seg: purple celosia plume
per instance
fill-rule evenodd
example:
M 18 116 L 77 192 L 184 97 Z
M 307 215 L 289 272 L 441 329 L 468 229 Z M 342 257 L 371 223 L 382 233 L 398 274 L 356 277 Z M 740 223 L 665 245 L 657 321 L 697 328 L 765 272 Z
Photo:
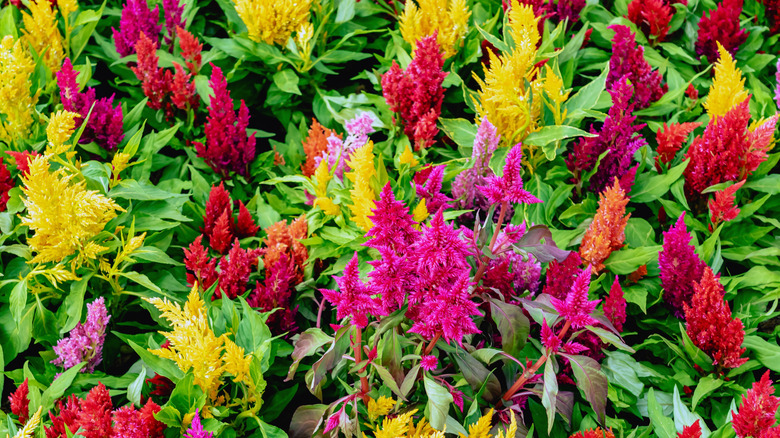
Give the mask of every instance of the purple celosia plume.
M 543 202 L 527 191 L 523 189 L 523 182 L 521 177 L 522 163 L 522 146 L 519 142 L 508 152 L 505 163 L 502 177 L 490 176 L 485 178 L 485 185 L 477 186 L 480 190 L 487 198 L 490 203 L 495 204 L 500 204 L 506 202 L 510 204 L 515 203 L 525 203 L 529 204 Z
M 145 0 L 127 0 L 123 7 L 120 22 L 120 30 L 118 31 L 112 27 L 116 50 L 123 57 L 128 56 L 135 53 L 135 45 L 138 40 L 140 33 L 144 33 L 149 39 L 155 42 L 159 41 L 159 36 L 162 26 L 158 24 L 159 18 L 159 6 L 155 6 L 154 9 L 150 10 Z
M 77 113 L 80 117 L 76 118 L 76 128 L 78 129 L 89 114 L 87 124 L 79 140 L 81 144 L 94 142 L 108 151 L 114 150 L 124 137 L 123 122 L 123 113 L 120 105 L 113 106 L 114 94 L 107 98 L 97 99 L 95 89 L 89 86 L 84 93 L 80 92 L 76 79 L 79 74 L 73 68 L 70 58 L 66 58 L 61 69 L 57 74 L 57 82 L 60 89 L 60 97 L 65 110 Z
M 206 137 L 206 143 L 194 142 L 197 153 L 217 173 L 226 178 L 231 171 L 243 176 L 248 175 L 248 166 L 254 159 L 256 154 L 254 133 L 248 137 L 246 132 L 250 118 L 248 109 L 242 99 L 237 115 L 233 108 L 233 101 L 227 88 L 227 82 L 220 68 L 212 65 L 212 74 L 209 82 L 214 93 L 210 101 L 208 118 L 204 129 Z
M 579 272 L 580 273 L 575 280 L 567 297 L 563 300 L 556 298 L 552 298 L 551 302 L 554 307 L 565 320 L 570 323 L 572 328 L 576 330 L 589 325 L 596 325 L 598 321 L 591 316 L 600 300 L 588 301 L 588 291 L 590 283 L 591 269 L 589 266 Z
M 451 207 L 449 202 L 453 200 L 445 195 L 442 191 L 444 172 L 446 165 L 437 165 L 439 166 L 428 165 L 416 173 L 413 179 L 412 184 L 418 197 L 426 200 L 426 207 L 429 212 L 437 212 L 440 208 L 447 209 Z
M 204 429 L 201 421 L 199 413 L 199 409 L 196 409 L 196 412 L 193 418 L 190 426 L 187 430 L 184 435 L 185 438 L 214 438 L 214 433 L 209 432 Z
M 65 368 L 70 368 L 82 362 L 87 362 L 81 372 L 92 373 L 97 365 L 102 361 L 102 349 L 105 338 L 107 325 L 110 319 L 105 306 L 105 299 L 101 297 L 87 305 L 87 317 L 85 323 L 79 323 L 70 332 L 68 337 L 60 340 L 54 348 L 54 352 L 59 356 L 51 362 Z
M 614 83 L 613 88 L 609 90 L 612 100 L 612 105 L 600 132 L 596 131 L 591 124 L 590 132 L 598 136 L 581 138 L 576 144 L 566 160 L 567 166 L 574 176 L 574 180 L 579 184 L 585 183 L 582 179 L 584 175 L 595 167 L 601 154 L 608 151 L 599 164 L 598 169 L 589 181 L 589 190 L 595 193 L 600 193 L 617 178 L 621 179 L 628 174 L 632 166 L 634 153 L 647 142 L 637 133 L 646 125 L 642 124 L 633 124 L 636 118 L 632 113 L 634 105 L 631 101 L 634 88 L 625 76 Z
M 684 211 L 669 231 L 663 232 L 663 249 L 659 254 L 659 263 L 661 284 L 664 290 L 663 297 L 677 318 L 684 318 L 684 304 L 690 304 L 694 291 L 694 284 L 700 281 L 706 265 L 694 251 L 695 247 L 690 244 L 692 237 L 686 228 L 684 221 Z
M 183 17 L 184 5 L 178 0 L 163 0 L 163 9 L 165 21 L 166 34 L 165 39 L 165 44 L 171 44 L 174 40 L 177 28 L 181 27 L 182 29 L 186 27 L 186 21 Z
M 775 96 L 774 98 L 777 105 L 780 109 L 780 59 L 778 59 L 776 66 L 776 72 L 775 77 L 776 81 L 775 88 Z
M 500 141 L 500 136 L 494 127 L 485 116 L 481 121 L 473 145 L 471 161 L 473 162 L 473 166 L 459 173 L 452 184 L 452 193 L 456 200 L 456 208 L 463 209 L 487 210 L 490 204 L 485 196 L 476 188 L 486 184 L 485 178 L 495 176 L 489 165 L 490 160 Z M 474 214 L 469 212 L 469 220 L 473 219 Z
M 337 313 L 337 317 L 340 321 L 348 316 L 352 316 L 352 323 L 360 328 L 365 328 L 368 324 L 368 315 L 376 316 L 380 316 L 384 314 L 381 303 L 378 299 L 371 296 L 373 292 L 368 286 L 363 283 L 359 276 L 357 251 L 347 264 L 344 269 L 344 275 L 340 277 L 334 277 L 339 287 L 338 291 L 326 289 L 319 289 L 325 299 L 332 303 L 336 307 Z
M 634 97 L 637 109 L 645 108 L 662 97 L 668 89 L 666 84 L 662 85 L 662 79 L 658 71 L 654 71 L 644 58 L 644 47 L 636 43 L 635 36 L 627 25 L 612 25 L 608 27 L 616 32 L 612 42 L 612 55 L 610 59 L 610 67 L 606 82 L 607 89 L 611 89 L 618 81 L 625 77 L 634 85 Z
M 368 134 L 374 132 L 373 124 L 373 119 L 370 113 L 366 112 L 361 112 L 352 119 L 345 122 L 345 127 L 347 131 L 347 137 L 344 141 L 333 133 L 327 138 L 327 149 L 319 156 L 315 158 L 315 168 L 320 164 L 323 159 L 327 159 L 329 168 L 338 179 L 343 179 L 343 173 L 346 165 L 346 161 L 355 150 L 365 145 L 368 141 Z

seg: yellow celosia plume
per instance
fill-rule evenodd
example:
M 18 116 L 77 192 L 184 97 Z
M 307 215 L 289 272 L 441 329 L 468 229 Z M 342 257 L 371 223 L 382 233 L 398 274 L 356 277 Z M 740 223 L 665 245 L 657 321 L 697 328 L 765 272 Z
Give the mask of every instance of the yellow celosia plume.
M 79 114 L 72 112 L 61 110 L 51 116 L 46 130 L 47 134 L 47 138 L 49 143 L 45 152 L 47 154 L 60 154 L 69 150 L 69 146 L 64 144 L 68 140 L 75 130 L 75 119 Z
M 35 263 L 58 262 L 77 251 L 86 258 L 95 258 L 99 252 L 105 249 L 94 242 L 88 241 L 102 231 L 108 221 L 114 218 L 117 210 L 122 210 L 113 200 L 104 196 L 96 191 L 86 190 L 84 182 L 72 182 L 74 175 L 68 173 L 62 168 L 51 171 L 48 156 L 35 156 L 29 164 L 30 173 L 22 176 L 24 197 L 23 201 L 29 213 L 21 218 L 22 224 L 28 226 L 35 234 L 27 240 L 28 246 L 37 254 L 31 261 Z
M 400 164 L 409 164 L 411 168 L 417 166 L 419 163 L 415 158 L 413 154 L 409 145 L 406 145 L 404 150 L 400 156 L 399 159 Z
M 332 175 L 329 173 L 327 157 L 324 157 L 315 171 L 314 178 L 316 181 L 316 188 L 314 206 L 319 206 L 325 214 L 335 216 L 340 213 L 340 209 L 327 194 L 328 182 L 332 179 Z
M 32 114 L 34 106 L 34 99 L 31 95 L 31 82 L 30 78 L 35 66 L 33 60 L 23 47 L 22 43 L 9 35 L 4 37 L 0 43 L 0 113 L 4 116 L 0 122 L 0 139 L 6 143 L 10 143 L 18 139 L 26 137 L 31 124 L 33 123 Z
M 368 216 L 372 215 L 372 211 L 375 207 L 375 194 L 370 184 L 371 178 L 377 174 L 374 165 L 373 142 L 369 141 L 367 144 L 354 151 L 346 163 L 352 171 L 346 173 L 347 178 L 353 183 L 353 187 L 350 191 L 353 205 L 348 206 L 352 212 L 352 219 L 363 231 L 368 231 L 373 225 Z
M 444 54 L 445 59 L 455 55 L 462 44 L 465 35 L 468 29 L 468 20 L 471 14 L 464 0 L 418 0 L 414 1 L 410 0 L 406 4 L 405 9 L 399 20 L 401 34 L 404 40 L 411 44 L 414 49 L 419 39 L 433 35 L 437 32 L 437 40 Z
M 294 32 L 298 32 L 309 19 L 311 0 L 234 0 L 236 11 L 248 29 L 249 38 L 253 41 L 284 45 Z
M 33 415 L 27 422 L 22 429 L 18 430 L 14 438 L 32 438 L 34 435 L 36 430 L 40 424 L 42 408 L 42 405 Z
M 77 0 L 58 0 L 57 3 L 61 14 L 68 24 L 68 21 L 70 14 L 78 9 L 78 4 Z
M 373 422 L 379 417 L 388 415 L 397 403 L 392 397 L 381 396 L 376 400 L 370 397 L 367 409 L 369 420 Z
M 750 97 L 744 89 L 745 79 L 742 77 L 740 69 L 736 67 L 736 64 L 729 52 L 718 42 L 717 44 L 720 57 L 715 66 L 714 80 L 711 86 L 706 100 L 703 105 L 712 120 L 716 121 L 717 118 L 726 114 L 730 109 L 746 100 Z
M 45 53 L 44 60 L 49 69 L 56 73 L 60 70 L 64 57 L 63 40 L 57 25 L 56 11 L 51 7 L 51 3 L 47 0 L 31 0 L 28 6 L 30 10 L 30 14 L 22 11 L 24 26 L 23 32 L 25 41 L 26 39 L 38 55 Z
M 492 438 L 490 432 L 491 428 L 491 421 L 493 414 L 493 409 L 491 409 L 475 423 L 469 426 L 469 436 L 460 435 L 461 438 Z M 504 430 L 499 430 L 498 434 L 495 438 L 514 438 L 517 431 L 517 425 L 515 415 L 510 413 L 511 417 L 510 424 L 505 433 Z

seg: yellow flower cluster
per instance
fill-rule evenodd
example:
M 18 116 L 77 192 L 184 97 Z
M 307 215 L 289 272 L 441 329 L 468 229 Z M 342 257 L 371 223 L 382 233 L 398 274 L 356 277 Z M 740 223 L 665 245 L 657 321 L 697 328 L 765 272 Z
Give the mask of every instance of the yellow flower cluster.
M 39 426 L 41 421 L 42 406 L 38 408 L 38 409 L 22 428 L 18 430 L 14 438 L 32 438 Z
M 35 234 L 27 240 L 28 246 L 37 254 L 31 261 L 35 263 L 58 262 L 78 250 L 83 257 L 94 258 L 105 248 L 90 240 L 103 230 L 108 221 L 114 218 L 117 210 L 122 210 L 114 201 L 95 191 L 87 190 L 84 182 L 72 182 L 74 175 L 67 173 L 64 168 L 50 170 L 49 156 L 34 156 L 29 165 L 29 174 L 22 176 L 24 197 L 23 201 L 27 209 L 27 216 L 22 217 L 22 224 L 28 226 Z
M 23 12 L 23 20 L 25 27 L 23 31 L 26 40 L 39 55 L 45 52 L 44 60 L 49 69 L 56 73 L 60 70 L 64 57 L 63 39 L 58 29 L 57 24 L 56 11 L 51 7 L 51 3 L 47 0 L 31 0 L 28 5 L 31 13 Z
M 404 150 L 400 156 L 399 159 L 400 164 L 407 164 L 411 167 L 416 167 L 419 163 L 414 156 L 409 145 L 406 145 Z
M 568 96 L 568 92 L 564 94 L 562 81 L 549 69 L 546 78 L 540 78 L 534 62 L 537 55 L 537 45 L 541 38 L 537 26 L 538 19 L 534 14 L 531 6 L 518 4 L 518 0 L 513 0 L 509 15 L 509 35 L 514 43 L 514 48 L 497 56 L 490 51 L 489 56 L 489 66 L 483 66 L 485 76 L 484 80 L 474 75 L 480 87 L 475 103 L 478 114 L 478 122 L 483 118 L 487 117 L 500 133 L 505 144 L 514 144 L 539 128 L 542 105 L 542 95 L 545 91 L 550 100 L 559 107 Z
M 327 194 L 328 182 L 332 179 L 332 175 L 329 173 L 327 157 L 325 157 L 317 168 L 314 175 L 316 182 L 315 200 L 313 204 L 315 206 L 319 206 L 325 214 L 335 216 L 340 213 L 340 209 Z
M 416 42 L 422 38 L 432 35 L 437 32 L 437 40 L 444 54 L 445 59 L 455 55 L 463 43 L 464 37 L 468 29 L 468 20 L 471 14 L 464 0 L 416 0 L 417 4 L 411 0 L 406 3 L 405 9 L 399 20 L 401 34 L 404 40 L 411 44 L 416 50 Z
M 169 321 L 172 327 L 171 332 L 161 332 L 170 343 L 170 347 L 150 350 L 153 354 L 174 361 L 183 372 L 192 371 L 195 384 L 199 385 L 209 397 L 212 402 L 218 401 L 218 394 L 224 373 L 232 375 L 233 381 L 244 383 L 251 387 L 254 381 L 248 374 L 252 356 L 246 355 L 243 349 L 228 338 L 226 334 L 217 337 L 209 326 L 205 302 L 200 298 L 197 283 L 192 289 L 183 308 L 177 303 L 172 303 L 166 299 L 154 298 L 143 298 L 162 312 L 161 316 Z M 261 392 L 265 388 L 256 388 Z
M 308 22 L 310 13 L 311 0 L 234 0 L 236 11 L 248 29 L 249 38 L 253 41 L 284 45 L 294 32 L 301 31 L 303 26 Z
M 72 112 L 61 110 L 50 117 L 49 123 L 46 130 L 47 134 L 47 138 L 49 143 L 46 150 L 46 155 L 53 154 L 57 155 L 67 151 L 71 148 L 65 144 L 71 136 L 75 130 L 75 119 L 79 114 Z
M 25 137 L 33 121 L 32 116 L 34 100 L 30 93 L 31 84 L 30 77 L 34 69 L 35 65 L 32 59 L 24 49 L 20 40 L 16 40 L 11 36 L 5 36 L 0 43 L 0 113 L 4 116 L 0 122 L 0 140 L 9 143 L 17 139 Z
M 69 18 L 70 14 L 78 9 L 78 4 L 77 0 L 58 0 L 57 4 L 59 8 L 61 14 L 65 20 L 66 23 L 69 23 Z M 67 29 L 70 26 L 66 26 Z
M 714 68 L 714 79 L 709 91 L 707 99 L 703 105 L 711 119 L 714 121 L 719 117 L 725 115 L 730 109 L 746 100 L 749 96 L 744 88 L 745 80 L 742 76 L 740 70 L 728 51 L 718 42 L 717 44 L 720 57 Z
M 363 231 L 368 231 L 373 225 L 368 216 L 372 215 L 372 211 L 375 207 L 375 193 L 371 187 L 370 180 L 377 174 L 374 165 L 373 142 L 369 141 L 367 144 L 359 148 L 353 152 L 350 158 L 346 163 L 352 171 L 346 173 L 347 178 L 353 183 L 353 187 L 350 192 L 353 205 L 348 206 L 352 212 L 352 219 Z
M 469 426 L 469 433 L 467 437 L 460 433 L 460 438 L 492 438 L 490 432 L 491 428 L 491 421 L 493 414 L 493 409 L 492 409 L 483 416 L 475 423 Z M 514 437 L 517 431 L 517 427 L 515 415 L 511 414 L 510 426 L 506 430 L 506 434 L 501 429 L 496 437 L 497 438 L 507 438 Z
M 370 397 L 367 409 L 369 420 L 373 422 L 377 420 L 379 417 L 388 415 L 395 406 L 396 402 L 392 397 L 381 396 L 376 400 Z
M 375 431 L 374 438 L 445 438 L 444 432 L 434 430 L 426 420 L 422 418 L 415 426 L 413 416 L 418 411 L 415 409 L 390 419 L 385 417 L 378 430 Z

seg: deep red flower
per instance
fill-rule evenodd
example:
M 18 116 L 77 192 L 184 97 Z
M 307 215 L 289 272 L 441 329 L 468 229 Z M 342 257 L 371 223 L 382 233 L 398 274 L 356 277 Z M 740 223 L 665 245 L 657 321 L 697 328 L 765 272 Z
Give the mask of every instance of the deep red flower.
M 185 59 L 185 63 L 190 73 L 194 75 L 197 75 L 200 69 L 202 61 L 202 45 L 194 35 L 181 27 L 177 27 L 176 34 L 179 38 L 179 43 L 182 57 Z
M 82 430 L 81 435 L 85 438 L 110 438 L 113 432 L 112 423 L 112 413 L 113 405 L 107 388 L 100 382 L 98 385 L 90 390 L 86 398 L 80 402 L 80 408 L 77 417 L 77 424 Z
M 138 61 L 137 66 L 131 67 L 131 69 L 142 83 L 142 88 L 144 95 L 148 98 L 147 105 L 153 109 L 161 109 L 166 98 L 169 93 L 170 74 L 159 68 L 158 64 L 159 60 L 156 54 L 158 43 L 150 39 L 142 32 L 134 46 Z
M 3 164 L 3 157 L 0 157 L 0 212 L 6 211 L 7 205 L 7 201 L 9 200 L 9 196 L 8 192 L 14 187 L 14 183 L 11 177 L 10 172 L 5 164 Z
M 188 249 L 184 249 L 184 262 L 186 269 L 193 274 L 188 273 L 188 282 L 191 286 L 197 280 L 203 289 L 208 289 L 217 280 L 218 276 L 216 269 L 217 260 L 209 258 L 208 252 L 202 244 L 203 235 L 199 235 L 189 246 Z
M 25 424 L 29 416 L 29 401 L 28 397 L 29 391 L 28 382 L 28 378 L 25 378 L 24 382 L 9 396 L 9 400 L 12 413 L 18 417 L 20 423 Z
M 668 125 L 665 122 L 661 128 L 659 128 L 656 134 L 656 139 L 658 144 L 657 151 L 658 155 L 655 159 L 656 164 L 656 168 L 660 173 L 661 169 L 660 163 L 668 164 L 673 160 L 676 154 L 681 148 L 691 132 L 702 124 L 699 122 L 688 122 L 684 123 L 672 123 Z
M 666 84 L 662 84 L 663 80 L 657 70 L 653 70 L 644 57 L 644 47 L 636 43 L 634 34 L 627 25 L 611 25 L 608 27 L 616 32 L 612 40 L 612 55 L 610 59 L 610 68 L 606 84 L 608 90 L 613 88 L 619 82 L 625 78 L 630 81 L 634 92 L 634 100 L 637 109 L 645 108 L 662 97 L 666 92 L 668 88 Z M 629 90 L 627 99 L 631 97 Z M 615 100 L 614 105 L 620 105 Z M 613 99 L 617 98 L 613 93 Z
M 684 427 L 682 432 L 677 435 L 677 438 L 701 438 L 701 427 L 698 418 L 692 425 Z
M 743 0 L 722 0 L 715 9 L 710 11 L 709 16 L 705 13 L 699 22 L 699 28 L 698 39 L 695 45 L 697 56 L 705 55 L 710 63 L 715 63 L 719 58 L 717 47 L 717 41 L 734 57 L 740 45 L 746 41 L 749 33 L 740 27 L 740 16 L 743 6 Z
M 603 307 L 604 313 L 610 321 L 619 332 L 622 332 L 624 324 L 626 320 L 626 301 L 624 297 L 623 291 L 616 276 L 609 293 L 608 297 L 604 300 Z
M 627 18 L 637 26 L 645 35 L 650 40 L 655 43 L 664 41 L 670 28 L 670 22 L 675 11 L 674 7 L 664 4 L 664 0 L 633 0 L 628 6 L 628 13 Z
M 776 425 L 775 415 L 780 404 L 780 398 L 774 396 L 775 391 L 769 376 L 769 370 L 767 370 L 759 381 L 753 383 L 752 388 L 748 390 L 746 394 L 742 396 L 742 402 L 738 411 L 733 414 L 733 426 L 738 438 L 776 438 L 780 433 L 780 429 Z
M 258 248 L 249 250 L 245 250 L 240 247 L 238 239 L 236 238 L 227 256 L 222 258 L 219 264 L 218 286 L 213 297 L 215 299 L 225 296 L 231 299 L 235 299 L 239 295 L 243 294 L 246 290 L 249 277 L 253 269 L 257 266 L 259 257 L 264 250 Z
M 570 438 L 616 438 L 611 430 L 603 430 L 597 427 L 596 429 L 590 429 L 585 431 L 579 432 L 571 436 Z
M 718 226 L 719 223 L 733 220 L 739 214 L 740 210 L 735 203 L 735 192 L 745 183 L 745 179 L 724 189 L 714 193 L 714 199 L 708 200 L 708 206 L 711 216 L 711 223 L 710 228 L 711 230 Z

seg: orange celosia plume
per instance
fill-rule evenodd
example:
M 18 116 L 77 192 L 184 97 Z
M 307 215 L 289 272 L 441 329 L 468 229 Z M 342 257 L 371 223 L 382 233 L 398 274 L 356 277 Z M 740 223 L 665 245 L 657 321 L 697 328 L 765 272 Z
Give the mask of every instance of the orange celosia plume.
M 584 236 L 580 248 L 580 255 L 584 261 L 591 264 L 594 274 L 604 268 L 604 262 L 613 251 L 621 248 L 625 239 L 624 231 L 630 214 L 626 216 L 625 211 L 628 199 L 616 178 L 614 185 L 606 189 L 600 196 L 599 207 L 593 221 Z

